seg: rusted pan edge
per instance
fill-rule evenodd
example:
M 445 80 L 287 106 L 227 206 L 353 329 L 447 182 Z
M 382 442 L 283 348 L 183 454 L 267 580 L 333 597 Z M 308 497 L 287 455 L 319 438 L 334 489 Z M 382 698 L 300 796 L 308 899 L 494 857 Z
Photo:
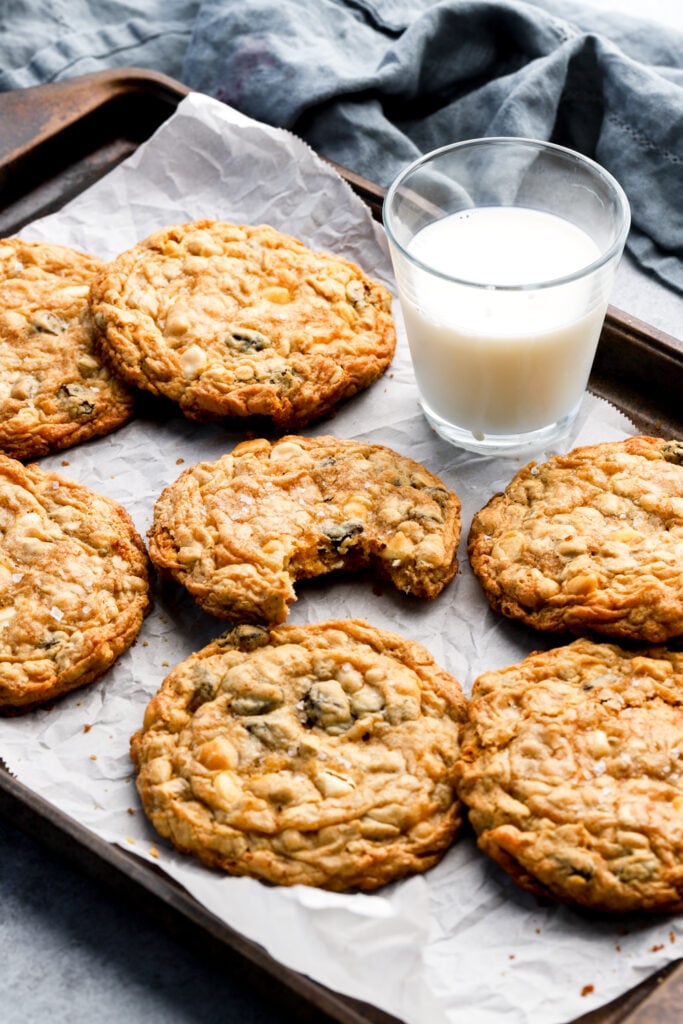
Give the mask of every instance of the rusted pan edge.
M 142 95 L 156 98 L 173 108 L 189 91 L 183 84 L 165 75 L 140 68 L 122 68 L 98 72 L 50 84 L 11 91 L 0 94 L 0 115 L 2 119 L 2 139 L 0 155 L 0 183 L 3 173 L 45 144 L 52 141 L 117 99 Z
M 591 390 L 612 402 L 628 415 L 639 430 L 664 436 L 683 437 L 683 342 L 638 320 L 622 311 L 610 307 L 602 333 L 590 379 Z

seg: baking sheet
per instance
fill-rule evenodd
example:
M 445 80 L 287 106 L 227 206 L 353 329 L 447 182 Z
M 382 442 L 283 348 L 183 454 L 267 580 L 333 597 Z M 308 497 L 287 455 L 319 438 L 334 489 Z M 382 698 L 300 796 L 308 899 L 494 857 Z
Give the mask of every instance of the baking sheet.
M 512 1024 L 558 1024 L 607 1002 L 675 957 L 679 930 L 675 918 L 598 919 L 556 906 L 539 906 L 482 856 L 469 836 L 458 842 L 434 870 L 368 895 L 333 894 L 307 888 L 274 889 L 252 880 L 223 877 L 170 849 L 147 824 L 137 802 L 128 754 L 128 737 L 139 726 L 144 708 L 171 666 L 219 634 L 225 625 L 201 612 L 180 587 L 157 586 L 154 611 L 144 623 L 138 642 L 100 682 L 23 718 L 0 720 L 0 755 L 21 781 L 103 837 L 159 866 L 232 927 L 265 947 L 276 959 L 332 988 L 380 1007 L 411 1024 L 492 1024 L 503 1016 Z M 204 216 L 256 223 L 268 222 L 318 248 L 341 252 L 394 288 L 384 233 L 346 183 L 294 136 L 256 123 L 205 96 L 190 94 L 166 124 L 126 162 L 59 212 L 22 230 L 23 237 L 69 244 L 108 259 L 160 226 Z M 391 369 L 371 389 L 349 402 L 336 416 L 305 431 L 381 442 L 424 463 L 458 493 L 464 505 L 460 574 L 434 603 L 346 579 L 302 583 L 288 621 L 302 623 L 334 617 L 359 617 L 424 643 L 467 691 L 482 670 L 497 668 L 557 642 L 492 614 L 465 562 L 464 540 L 472 516 L 517 470 L 520 461 L 479 458 L 454 449 L 432 433 L 420 413 L 398 306 L 399 345 Z M 188 464 L 218 457 L 243 438 L 218 425 L 194 424 L 177 415 L 165 419 L 150 412 L 116 433 L 44 460 L 40 463 L 123 503 L 144 536 L 157 495 Z M 633 431 L 623 415 L 588 395 L 574 432 L 564 446 L 616 438 Z

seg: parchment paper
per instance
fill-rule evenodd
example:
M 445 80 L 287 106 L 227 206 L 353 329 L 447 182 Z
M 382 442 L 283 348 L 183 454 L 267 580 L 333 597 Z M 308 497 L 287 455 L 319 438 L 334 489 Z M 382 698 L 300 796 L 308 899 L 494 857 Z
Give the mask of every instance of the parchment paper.
M 495 1024 L 560 1024 L 610 1000 L 676 956 L 680 925 L 671 918 L 594 919 L 558 906 L 540 906 L 478 852 L 471 836 L 458 841 L 434 870 L 368 895 L 332 894 L 311 888 L 273 889 L 253 880 L 223 877 L 170 849 L 150 827 L 138 805 L 128 753 L 129 736 L 141 723 L 144 708 L 170 667 L 219 634 L 226 625 L 200 611 L 181 587 L 157 585 L 155 609 L 145 622 L 138 641 L 101 681 L 65 697 L 51 709 L 0 722 L 0 755 L 19 779 L 99 835 L 155 863 L 228 924 L 264 946 L 276 959 L 334 989 L 378 1006 L 410 1024 Z M 167 123 L 125 163 L 58 212 L 24 229 L 22 236 L 72 245 L 107 260 L 161 226 L 205 216 L 253 223 L 268 222 L 318 248 L 342 252 L 393 288 L 390 263 L 382 231 L 344 181 L 295 137 L 257 123 L 200 94 L 190 94 Z M 460 574 L 435 602 L 425 602 L 357 581 L 323 580 L 301 585 L 288 621 L 302 624 L 334 617 L 359 617 L 423 643 L 468 691 L 479 672 L 500 667 L 557 642 L 492 614 L 467 566 L 464 541 L 472 516 L 519 469 L 520 461 L 474 457 L 452 447 L 431 432 L 420 412 L 397 303 L 399 346 L 389 373 L 332 418 L 306 431 L 381 442 L 424 463 L 458 493 L 464 506 Z M 42 460 L 41 464 L 119 501 L 129 510 L 141 535 L 147 533 L 156 496 L 186 465 L 218 457 L 243 438 L 218 425 L 194 424 L 177 415 L 163 421 L 149 414 L 109 436 Z M 630 424 L 607 404 L 587 396 L 573 434 L 562 447 L 634 433 Z

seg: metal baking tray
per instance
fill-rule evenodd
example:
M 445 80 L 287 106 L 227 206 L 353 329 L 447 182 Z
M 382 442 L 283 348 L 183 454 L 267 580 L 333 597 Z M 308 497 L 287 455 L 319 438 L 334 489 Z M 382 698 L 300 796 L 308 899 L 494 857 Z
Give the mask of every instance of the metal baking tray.
M 127 157 L 169 117 L 189 90 L 181 83 L 162 74 L 136 68 L 118 68 L 61 82 L 0 94 L 0 237 L 12 235 L 28 222 L 58 209 Z M 278 963 L 263 948 L 224 924 L 158 869 L 101 839 L 11 776 L 0 759 L 0 815 L 139 909 L 189 947 L 201 950 L 205 956 L 225 965 L 226 955 L 257 995 L 289 1011 L 298 1022 L 353 1024 L 401 1024 L 383 1011 L 334 992 Z M 590 390 L 619 408 L 640 432 L 683 438 L 683 343 L 616 308 L 609 308 L 589 384 Z M 675 962 L 608 1005 L 574 1020 L 575 1024 L 677 1024 L 683 1016 L 683 962 Z M 337 170 L 380 219 L 384 192 L 380 187 L 337 164 Z

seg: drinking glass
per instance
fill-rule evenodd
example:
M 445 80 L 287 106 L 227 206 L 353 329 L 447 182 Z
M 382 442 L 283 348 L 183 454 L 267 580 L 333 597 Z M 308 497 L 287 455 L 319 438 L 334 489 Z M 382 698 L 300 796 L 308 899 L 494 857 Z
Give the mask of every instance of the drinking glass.
M 457 142 L 424 155 L 402 171 L 387 192 L 383 213 L 421 406 L 427 419 L 439 435 L 464 449 L 497 455 L 515 454 L 547 446 L 567 433 L 577 415 L 588 380 L 615 275 L 630 225 L 629 202 L 617 181 L 595 161 L 558 145 L 531 139 L 496 137 Z

